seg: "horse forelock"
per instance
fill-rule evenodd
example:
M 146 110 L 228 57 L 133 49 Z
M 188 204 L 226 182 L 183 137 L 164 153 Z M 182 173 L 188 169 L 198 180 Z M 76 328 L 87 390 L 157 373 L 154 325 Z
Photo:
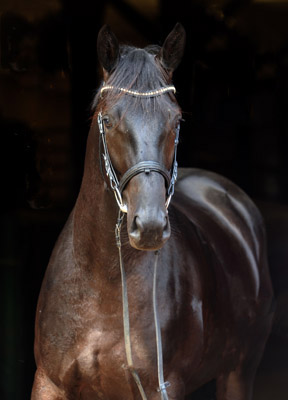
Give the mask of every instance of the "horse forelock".
M 129 46 L 121 46 L 119 60 L 115 69 L 104 84 L 110 85 L 116 88 L 123 88 L 140 92 L 144 92 L 156 90 L 164 87 L 170 84 L 169 77 L 158 61 L 156 56 L 160 50 L 159 46 L 149 46 L 143 49 Z M 171 102 L 177 104 L 173 92 L 168 92 L 163 95 L 152 97 L 144 98 L 140 96 L 134 96 L 115 90 L 109 90 L 101 95 L 99 91 L 94 99 L 91 110 L 100 109 L 104 112 L 108 109 L 116 105 L 120 100 L 127 99 L 129 107 L 145 109 L 147 111 L 165 111 Z

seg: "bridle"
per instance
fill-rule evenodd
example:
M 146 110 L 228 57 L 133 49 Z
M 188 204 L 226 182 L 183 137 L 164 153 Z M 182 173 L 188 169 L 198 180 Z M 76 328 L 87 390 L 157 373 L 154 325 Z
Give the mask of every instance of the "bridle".
M 174 192 L 174 188 L 177 178 L 177 170 L 178 166 L 176 158 L 177 154 L 177 147 L 179 140 L 179 136 L 180 126 L 177 127 L 174 148 L 174 156 L 171 170 L 169 171 L 157 161 L 142 161 L 133 166 L 126 171 L 119 181 L 111 160 L 108 149 L 101 110 L 97 117 L 99 131 L 103 149 L 103 156 L 106 174 L 109 180 L 111 189 L 114 193 L 119 209 L 118 218 L 115 230 L 116 243 L 118 248 L 121 275 L 122 287 L 123 319 L 125 348 L 128 367 L 141 394 L 142 400 L 148 400 L 139 376 L 133 364 L 130 330 L 128 296 L 126 278 L 121 249 L 121 228 L 125 213 L 127 213 L 127 205 L 123 203 L 122 193 L 128 183 L 132 178 L 141 173 L 150 174 L 152 171 L 160 174 L 164 177 L 166 184 L 166 193 L 167 197 L 165 205 L 167 210 Z M 155 251 L 155 255 L 153 285 L 153 308 L 155 328 L 157 355 L 158 388 L 157 391 L 161 393 L 161 400 L 168 400 L 168 395 L 166 389 L 171 384 L 164 381 L 161 330 L 158 314 L 157 303 L 157 271 L 159 251 Z M 175 86 L 168 86 L 156 90 L 145 92 L 140 92 L 122 88 L 117 88 L 107 85 L 103 85 L 100 92 L 101 94 L 107 90 L 117 90 L 126 94 L 145 98 L 158 96 L 171 91 L 176 92 Z
M 177 158 L 177 146 L 179 142 L 179 138 L 180 124 L 176 129 L 176 135 L 174 145 L 174 156 L 171 170 L 169 171 L 157 161 L 141 161 L 127 170 L 119 181 L 111 160 L 107 144 L 102 114 L 100 110 L 97 118 L 99 130 L 103 148 L 103 156 L 106 174 L 109 180 L 110 186 L 115 196 L 118 206 L 122 212 L 127 213 L 127 205 L 123 202 L 122 193 L 129 181 L 135 176 L 141 173 L 148 174 L 153 171 L 161 174 L 165 178 L 167 191 L 166 208 L 168 209 L 172 196 L 174 193 L 174 188 L 177 178 L 177 172 L 178 166 L 176 156 Z M 121 88 L 116 88 L 121 92 L 134 96 L 145 97 L 153 97 L 158 96 L 170 91 L 176 92 L 175 86 L 166 86 L 168 87 L 161 88 L 157 90 L 145 92 L 139 92 Z M 112 86 L 104 85 L 101 89 L 101 93 L 107 90 L 112 90 L 117 89 Z

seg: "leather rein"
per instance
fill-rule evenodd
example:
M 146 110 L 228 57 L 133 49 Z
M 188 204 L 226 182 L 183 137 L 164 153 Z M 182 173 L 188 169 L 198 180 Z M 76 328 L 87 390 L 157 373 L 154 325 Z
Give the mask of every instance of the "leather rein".
M 122 287 L 122 300 L 125 350 L 128 367 L 137 386 L 143 400 L 148 400 L 139 376 L 133 364 L 130 329 L 129 310 L 127 284 L 121 249 L 121 228 L 124 217 L 127 212 L 127 206 L 123 200 L 122 194 L 129 181 L 135 176 L 141 173 L 150 174 L 150 172 L 155 172 L 159 173 L 164 177 L 166 184 L 166 191 L 167 197 L 165 205 L 167 209 L 174 191 L 174 187 L 177 179 L 177 170 L 178 166 L 176 158 L 180 127 L 177 128 L 174 149 L 174 157 L 171 170 L 169 171 L 157 161 L 142 161 L 133 166 L 126 171 L 119 181 L 111 160 L 107 144 L 102 115 L 101 110 L 97 117 L 99 131 L 103 149 L 103 156 L 106 174 L 109 180 L 110 186 L 115 196 L 119 209 L 118 218 L 115 230 L 116 243 L 118 248 Z M 157 270 L 159 255 L 159 251 L 155 251 L 155 256 L 153 282 L 153 307 L 157 355 L 158 388 L 157 391 L 161 393 L 161 400 L 168 400 L 167 390 L 165 389 L 171 384 L 164 381 L 161 330 L 158 313 L 157 304 Z M 158 96 L 171 91 L 176 92 L 175 86 L 169 86 L 161 88 L 157 90 L 146 92 L 139 92 L 121 88 L 117 88 L 110 86 L 104 84 L 101 89 L 101 94 L 107 90 L 117 90 L 126 94 L 145 98 Z M 102 167 L 101 159 L 100 157 L 101 169 Z

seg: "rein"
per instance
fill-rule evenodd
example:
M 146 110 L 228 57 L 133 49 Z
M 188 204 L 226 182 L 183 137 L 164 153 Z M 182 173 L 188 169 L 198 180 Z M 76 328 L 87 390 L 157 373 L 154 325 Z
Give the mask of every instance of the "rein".
M 119 208 L 117 223 L 115 229 L 116 244 L 118 248 L 122 287 L 122 299 L 123 317 L 124 335 L 125 349 L 128 368 L 132 375 L 143 400 L 147 400 L 147 397 L 143 387 L 138 373 L 133 364 L 130 329 L 129 310 L 127 284 L 125 270 L 123 262 L 121 247 L 122 247 L 121 240 L 121 231 L 122 223 L 125 215 Z M 161 393 L 161 400 L 169 400 L 166 388 L 171 385 L 168 381 L 164 382 L 163 365 L 163 360 L 161 332 L 161 328 L 159 323 L 159 319 L 157 305 L 157 270 L 159 254 L 159 251 L 155 251 L 155 255 L 153 281 L 153 306 L 155 329 L 157 356 L 158 387 L 157 391 Z
M 115 232 L 116 244 L 118 248 L 122 287 L 122 298 L 123 318 L 125 349 L 128 367 L 137 386 L 143 400 L 148 400 L 139 376 L 133 364 L 130 329 L 129 310 L 127 286 L 125 270 L 122 257 L 121 232 L 122 223 L 128 206 L 123 202 L 122 194 L 129 181 L 135 176 L 141 173 L 148 174 L 153 171 L 161 174 L 165 179 L 167 190 L 167 197 L 165 205 L 168 208 L 171 198 L 174 193 L 174 188 L 177 178 L 177 170 L 178 166 L 176 158 L 177 154 L 177 147 L 179 140 L 179 133 L 180 127 L 177 128 L 174 149 L 174 157 L 172 167 L 170 171 L 156 161 L 141 161 L 127 170 L 119 181 L 116 173 L 113 167 L 107 145 L 104 127 L 101 110 L 97 118 L 99 130 L 104 152 L 103 156 L 106 173 L 109 180 L 111 189 L 114 193 L 119 209 L 118 217 Z M 153 308 L 155 329 L 157 356 L 158 392 L 161 392 L 161 400 L 168 400 L 168 395 L 166 389 L 171 384 L 164 381 L 161 330 L 157 306 L 157 270 L 159 255 L 159 251 L 155 251 L 153 283 Z M 111 90 L 116 89 L 129 95 L 144 97 L 154 97 L 170 91 L 176 92 L 175 86 L 168 86 L 154 91 L 142 92 L 134 91 L 122 88 L 116 88 L 112 86 L 104 85 L 101 89 L 101 94 L 106 90 Z

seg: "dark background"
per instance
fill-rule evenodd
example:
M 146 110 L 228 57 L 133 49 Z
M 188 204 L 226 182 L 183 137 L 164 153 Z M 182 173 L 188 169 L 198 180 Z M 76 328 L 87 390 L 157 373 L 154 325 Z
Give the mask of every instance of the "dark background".
M 35 367 L 33 355 L 34 315 L 42 278 L 54 243 L 76 199 L 82 175 L 85 146 L 91 116 L 90 105 L 101 78 L 96 55 L 97 32 L 104 22 L 109 23 L 121 41 L 141 46 L 151 43 L 161 43 L 178 20 L 187 30 L 187 46 L 184 59 L 174 78 L 185 121 L 182 125 L 179 158 L 179 165 L 205 168 L 224 174 L 240 185 L 255 201 L 263 213 L 267 226 L 270 267 L 277 301 L 274 327 L 256 378 L 254 400 L 283 400 L 288 398 L 288 203 L 288 154 L 288 2 L 263 0 L 190 0 L 142 0 L 81 1 L 57 0 L 2 0 L 0 4 L 0 158 L 1 165 L 0 255 L 0 399 L 15 400 L 29 399 Z M 197 394 L 194 399 L 213 399 L 211 387 Z

